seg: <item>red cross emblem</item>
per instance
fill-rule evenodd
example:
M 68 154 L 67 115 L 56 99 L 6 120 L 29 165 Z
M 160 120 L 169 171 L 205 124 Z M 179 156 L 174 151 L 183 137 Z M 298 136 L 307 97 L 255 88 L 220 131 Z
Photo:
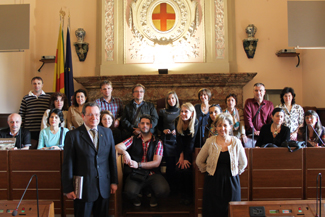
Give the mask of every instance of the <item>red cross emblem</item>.
M 175 12 L 174 10 L 169 4 L 165 3 L 161 3 L 155 8 L 153 13 L 152 15 L 152 19 L 155 26 L 158 30 L 162 31 L 166 31 L 170 29 L 174 26 L 175 20 Z

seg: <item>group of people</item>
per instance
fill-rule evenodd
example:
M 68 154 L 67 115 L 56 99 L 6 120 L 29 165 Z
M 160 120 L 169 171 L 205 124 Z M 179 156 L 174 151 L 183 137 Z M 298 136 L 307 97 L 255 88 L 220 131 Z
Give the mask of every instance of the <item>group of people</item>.
M 292 88 L 286 87 L 282 90 L 280 95 L 281 103 L 274 108 L 272 102 L 264 99 L 265 91 L 265 86 L 261 83 L 254 84 L 254 99 L 247 99 L 244 108 L 244 116 L 246 133 L 249 138 L 244 144 L 245 147 L 265 147 L 271 144 L 272 146 L 281 147 L 283 143 L 290 140 L 297 141 L 305 141 L 308 147 L 319 147 L 324 146 L 325 136 L 324 128 L 316 111 L 312 110 L 304 111 L 302 107 L 295 102 L 295 98 L 296 94 Z M 254 136 L 254 140 L 250 139 Z
M 69 199 L 74 199 L 75 216 L 90 216 L 92 212 L 96 216 L 105 216 L 108 211 L 108 201 L 109 193 L 114 193 L 117 188 L 117 176 L 115 150 L 124 157 L 124 194 L 136 207 L 141 205 L 141 197 L 146 196 L 150 197 L 150 207 L 157 207 L 157 198 L 165 197 L 171 193 L 181 193 L 180 204 L 191 205 L 193 196 L 193 176 L 192 172 L 194 147 L 202 148 L 196 159 L 197 167 L 206 174 L 203 193 L 203 216 L 228 216 L 228 201 L 237 201 L 241 199 L 239 175 L 245 170 L 247 163 L 244 147 L 261 147 L 270 143 L 280 146 L 283 141 L 294 140 L 308 140 L 309 146 L 322 146 L 325 139 L 324 129 L 316 112 L 312 111 L 304 112 L 301 106 L 296 104 L 294 90 L 288 87 L 284 88 L 280 96 L 282 103 L 275 108 L 271 102 L 264 99 L 265 87 L 262 83 L 256 83 L 253 88 L 254 98 L 247 99 L 243 110 L 237 107 L 237 96 L 231 93 L 225 98 L 226 107 L 223 111 L 219 104 L 209 104 L 213 94 L 209 89 L 203 88 L 198 91 L 198 98 L 201 103 L 194 105 L 188 102 L 181 104 L 175 91 L 168 92 L 165 99 L 165 107 L 157 112 L 153 103 L 144 100 L 145 87 L 137 83 L 132 90 L 133 101 L 123 106 L 121 99 L 112 96 L 113 89 L 112 82 L 104 81 L 99 85 L 102 97 L 92 102 L 88 102 L 87 91 L 80 89 L 75 91 L 72 105 L 68 108 L 68 100 L 63 93 L 55 93 L 50 96 L 44 93 L 42 77 L 34 77 L 31 82 L 33 89 L 23 98 L 19 113 L 9 114 L 8 121 L 9 128 L 0 131 L 0 137 L 16 137 L 16 148 L 30 148 L 32 139 L 38 140 L 38 149 L 64 149 L 64 161 L 62 171 L 62 180 L 63 190 Z M 82 199 L 77 199 L 73 187 L 73 176 L 84 176 L 84 189 Z M 166 173 L 162 176 L 160 166 L 163 160 L 166 165 Z

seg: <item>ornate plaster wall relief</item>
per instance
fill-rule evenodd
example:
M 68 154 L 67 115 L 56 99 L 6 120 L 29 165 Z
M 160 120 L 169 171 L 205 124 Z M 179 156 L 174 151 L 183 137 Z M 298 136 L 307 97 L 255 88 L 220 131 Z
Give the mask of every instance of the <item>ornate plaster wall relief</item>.
M 226 41 L 225 36 L 225 4 L 224 0 L 216 0 L 214 1 L 215 7 L 215 42 L 216 58 L 219 59 L 224 59 L 225 55 L 225 45 Z
M 125 63 L 152 63 L 156 61 L 161 61 L 161 58 L 168 56 L 171 62 L 204 62 L 204 24 L 203 1 L 189 0 L 134 0 L 130 2 L 126 0 L 125 3 L 126 26 L 125 31 Z
M 114 59 L 114 15 L 114 0 L 105 0 L 105 60 L 108 61 L 113 61 Z

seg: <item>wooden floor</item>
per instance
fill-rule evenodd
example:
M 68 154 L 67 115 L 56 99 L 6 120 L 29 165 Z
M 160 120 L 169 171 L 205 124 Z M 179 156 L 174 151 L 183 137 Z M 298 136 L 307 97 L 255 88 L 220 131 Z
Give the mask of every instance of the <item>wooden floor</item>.
M 187 206 L 180 204 L 180 196 L 178 195 L 173 195 L 166 198 L 164 198 L 158 199 L 158 206 L 153 208 L 151 208 L 149 204 L 150 198 L 145 197 L 144 195 L 141 199 L 141 203 L 142 203 L 140 207 L 136 207 L 128 200 L 124 198 L 123 199 L 123 216 L 128 217 L 138 217 L 142 216 L 147 217 L 151 216 L 152 217 L 188 217 L 193 217 L 194 215 L 194 203 L 190 204 L 192 205 Z

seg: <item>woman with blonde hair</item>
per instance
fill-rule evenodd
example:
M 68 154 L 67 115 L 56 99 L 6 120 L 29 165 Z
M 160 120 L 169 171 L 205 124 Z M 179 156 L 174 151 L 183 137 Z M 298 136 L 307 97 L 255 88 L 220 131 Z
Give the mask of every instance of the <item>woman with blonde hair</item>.
M 231 132 L 233 123 L 233 117 L 228 113 L 222 113 L 217 117 L 216 124 L 218 135 L 209 137 L 196 158 L 196 163 L 200 171 L 205 174 L 205 177 L 203 190 L 202 213 L 202 217 L 228 217 L 228 206 L 230 201 L 241 201 L 241 191 L 239 175 L 243 173 L 247 165 L 247 158 L 243 147 L 240 140 L 234 136 L 231 136 Z
M 176 134 L 178 154 L 179 158 L 177 164 L 180 174 L 180 184 L 179 188 L 181 195 L 181 204 L 189 205 L 192 201 L 193 193 L 192 161 L 192 157 L 194 150 L 194 144 L 198 129 L 198 121 L 196 118 L 196 114 L 194 106 L 188 102 L 181 106 L 181 111 L 177 121 L 177 127 L 176 125 L 177 134 Z

